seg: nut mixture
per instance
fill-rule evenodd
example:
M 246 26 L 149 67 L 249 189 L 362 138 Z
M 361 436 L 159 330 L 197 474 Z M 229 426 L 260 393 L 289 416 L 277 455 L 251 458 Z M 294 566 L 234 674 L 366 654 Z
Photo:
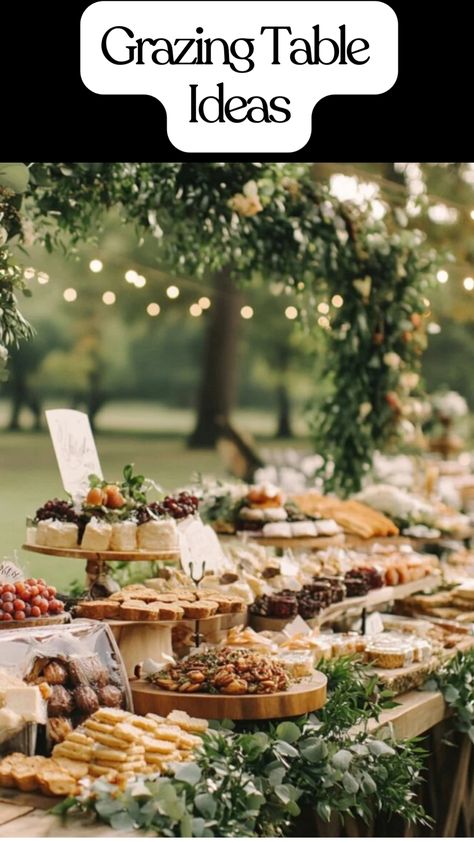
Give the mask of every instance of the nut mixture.
M 171 665 L 157 673 L 150 675 L 148 679 L 162 689 L 174 692 L 191 693 L 195 692 L 232 695 L 255 694 L 269 694 L 286 690 L 290 683 L 287 672 L 269 657 L 263 657 L 249 650 L 224 647 L 220 649 L 188 656 L 175 665 Z

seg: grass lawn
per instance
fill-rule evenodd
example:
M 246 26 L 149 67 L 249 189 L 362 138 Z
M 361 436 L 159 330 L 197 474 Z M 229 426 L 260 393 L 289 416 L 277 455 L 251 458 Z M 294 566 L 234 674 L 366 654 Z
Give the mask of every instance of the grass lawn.
M 131 404 L 110 404 L 105 407 L 98 420 L 102 431 L 95 436 L 104 475 L 112 480 L 120 478 L 123 466 L 128 462 L 134 462 L 137 470 L 154 479 L 166 489 L 187 484 L 194 472 L 225 476 L 222 463 L 217 452 L 209 450 L 187 450 L 186 437 L 193 427 L 193 412 L 186 410 L 173 410 L 156 404 L 139 402 Z M 29 575 L 42 576 L 57 587 L 65 588 L 73 579 L 84 579 L 85 562 L 41 556 L 23 551 L 21 547 L 25 539 L 25 519 L 47 500 L 64 494 L 49 434 L 45 431 L 38 433 L 31 432 L 13 433 L 0 431 L 0 560 L 18 551 L 18 560 Z M 271 437 L 275 423 L 272 414 L 263 412 L 241 411 L 235 414 L 234 421 L 240 430 L 253 433 L 261 444 L 285 446 L 284 442 L 276 443 Z M 0 401 L 0 425 L 6 425 L 8 408 L 6 402 Z M 297 430 L 300 434 L 304 429 L 299 421 Z M 304 446 L 305 442 L 300 438 L 297 445 Z

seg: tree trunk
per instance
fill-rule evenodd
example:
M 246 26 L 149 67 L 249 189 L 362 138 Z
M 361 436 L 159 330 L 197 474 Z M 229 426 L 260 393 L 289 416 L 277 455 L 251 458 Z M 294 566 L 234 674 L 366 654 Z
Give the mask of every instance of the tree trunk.
M 227 267 L 214 276 L 214 289 L 212 307 L 209 314 L 210 318 L 205 344 L 203 361 L 202 378 L 198 397 L 197 418 L 195 428 L 189 439 L 189 446 L 193 448 L 213 448 L 219 433 L 228 421 L 235 397 L 237 351 L 240 315 L 241 297 L 230 278 Z
M 292 438 L 291 417 L 290 409 L 291 409 L 288 390 L 285 384 L 280 384 L 277 389 L 277 406 L 278 408 L 276 438 Z

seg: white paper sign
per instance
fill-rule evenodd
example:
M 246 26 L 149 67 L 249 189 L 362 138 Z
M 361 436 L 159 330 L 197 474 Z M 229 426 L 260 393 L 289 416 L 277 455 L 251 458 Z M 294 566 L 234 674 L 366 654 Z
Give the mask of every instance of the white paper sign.
M 365 628 L 366 634 L 378 634 L 384 631 L 383 621 L 380 612 L 375 612 L 367 616 L 366 621 Z
M 201 576 L 202 566 L 206 561 L 206 572 L 211 571 L 217 573 L 225 560 L 225 556 L 217 536 L 211 526 L 204 525 L 199 516 L 191 519 L 187 519 L 178 524 L 178 530 L 181 554 L 181 563 L 184 571 L 188 576 L 190 572 L 189 563 L 193 562 L 193 572 L 196 577 Z
M 0 583 L 13 583 L 24 579 L 26 574 L 13 562 L 8 559 L 4 559 L 0 564 Z
M 69 409 L 46 410 L 46 416 L 59 469 L 64 489 L 74 497 L 85 493 L 89 485 L 88 476 L 93 473 L 103 478 L 102 471 L 93 435 L 87 414 Z
M 299 572 L 299 565 L 295 562 L 286 557 L 282 557 L 280 560 L 280 571 L 282 575 L 292 577 L 296 577 Z
M 310 626 L 302 619 L 300 615 L 297 615 L 290 623 L 286 625 L 284 629 L 284 633 L 290 637 L 294 635 L 301 634 L 305 635 L 309 634 L 312 630 Z

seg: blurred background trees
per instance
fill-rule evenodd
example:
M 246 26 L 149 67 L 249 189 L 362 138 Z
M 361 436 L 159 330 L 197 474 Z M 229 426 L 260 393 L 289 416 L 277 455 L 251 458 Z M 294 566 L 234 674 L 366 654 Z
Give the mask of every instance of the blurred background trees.
M 196 410 L 197 420 L 190 438 L 194 444 L 211 445 L 215 437 L 210 417 L 231 416 L 236 406 L 268 414 L 274 434 L 284 438 L 301 431 L 306 399 L 310 393 L 324 398 L 326 386 L 320 379 L 324 342 L 304 334 L 294 318 L 294 294 L 284 283 L 269 285 L 261 272 L 239 293 L 219 279 L 219 294 L 212 278 L 194 279 L 172 275 L 157 260 L 157 241 L 149 234 L 139 241 L 132 225 L 126 226 L 111 209 L 105 229 L 93 243 L 77 245 L 76 253 L 68 257 L 57 251 L 51 254 L 35 243 L 28 249 L 33 273 L 30 283 L 35 295 L 22 308 L 38 331 L 33 341 L 12 352 L 10 381 L 0 386 L 6 424 L 13 430 L 25 423 L 40 427 L 43 407 L 50 402 L 82 408 L 99 424 L 101 411 L 111 402 L 147 401 L 178 410 Z M 314 165 L 314 179 L 328 181 L 335 195 L 362 203 L 370 196 L 395 208 L 406 217 L 409 226 L 424 229 L 432 246 L 452 253 L 431 300 L 430 342 L 423 364 L 427 388 L 431 391 L 445 385 L 460 391 L 474 408 L 474 387 L 470 375 L 474 362 L 474 167 L 468 164 L 353 164 Z

